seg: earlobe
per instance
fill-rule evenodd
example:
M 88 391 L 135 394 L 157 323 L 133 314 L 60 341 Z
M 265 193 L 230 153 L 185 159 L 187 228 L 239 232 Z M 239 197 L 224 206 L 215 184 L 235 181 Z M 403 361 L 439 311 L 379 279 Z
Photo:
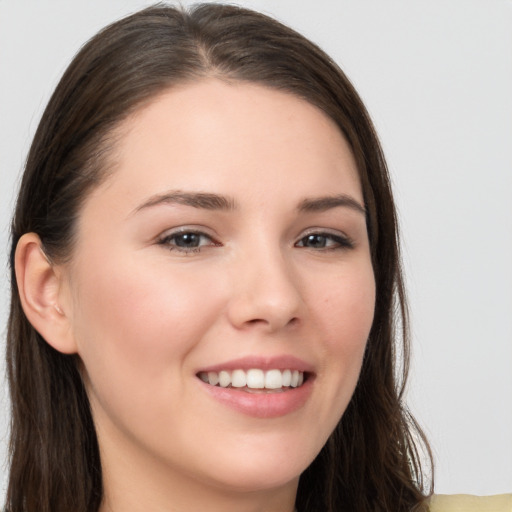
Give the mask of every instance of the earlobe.
M 27 233 L 21 237 L 17 245 L 15 257 L 15 270 L 18 289 L 23 310 L 27 318 L 32 325 L 46 341 L 50 345 L 60 352 L 69 354 L 76 353 L 76 346 L 68 316 L 64 307 L 60 303 L 61 298 L 62 276 L 57 267 L 50 262 L 43 249 L 41 241 L 38 235 L 34 233 Z

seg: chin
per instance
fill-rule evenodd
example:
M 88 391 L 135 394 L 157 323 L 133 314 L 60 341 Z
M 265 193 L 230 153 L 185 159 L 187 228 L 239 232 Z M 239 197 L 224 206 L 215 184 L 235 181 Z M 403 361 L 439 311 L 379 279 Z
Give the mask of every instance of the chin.
M 255 455 L 249 450 L 242 450 L 238 453 L 231 452 L 230 456 L 225 457 L 216 465 L 215 474 L 211 475 L 218 485 L 233 491 L 244 492 L 254 492 L 279 488 L 290 485 L 296 486 L 301 473 L 310 465 L 316 454 L 307 454 L 297 447 L 292 450 L 287 446 L 277 454 L 277 450 L 270 452 L 260 452 Z
M 276 467 L 272 464 L 271 468 L 268 464 L 264 466 L 262 464 L 258 467 L 247 467 L 239 468 L 229 474 L 223 475 L 215 474 L 216 486 L 221 487 L 232 492 L 238 492 L 243 493 L 265 491 L 282 488 L 290 485 L 296 486 L 299 478 L 302 471 L 292 467 L 288 468 Z

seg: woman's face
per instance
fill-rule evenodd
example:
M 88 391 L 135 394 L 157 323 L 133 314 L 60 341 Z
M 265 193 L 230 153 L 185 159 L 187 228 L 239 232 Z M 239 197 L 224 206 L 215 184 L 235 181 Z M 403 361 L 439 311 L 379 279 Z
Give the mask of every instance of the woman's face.
M 98 434 L 106 478 L 123 473 L 129 478 L 186 482 L 190 480 L 219 488 L 250 490 L 296 485 L 297 479 L 321 449 L 346 408 L 355 387 L 373 317 L 375 291 L 360 183 L 351 150 L 333 122 L 317 108 L 294 96 L 255 85 L 208 80 L 173 88 L 122 124 L 109 178 L 88 197 L 80 216 L 73 259 L 65 269 L 65 308 L 76 349 L 81 359 Z

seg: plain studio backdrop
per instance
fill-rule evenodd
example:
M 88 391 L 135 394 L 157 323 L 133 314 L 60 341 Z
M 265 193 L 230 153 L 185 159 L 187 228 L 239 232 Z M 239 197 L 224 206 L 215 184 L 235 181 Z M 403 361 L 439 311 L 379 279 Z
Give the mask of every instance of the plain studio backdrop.
M 488 494 L 512 491 L 512 1 L 504 0 L 249 0 L 237 2 L 277 17 L 315 41 L 341 65 L 365 101 L 379 132 L 390 167 L 400 216 L 405 267 L 411 310 L 413 358 L 408 397 L 412 409 L 429 436 L 436 459 L 436 492 Z M 80 46 L 103 26 L 152 2 L 137 0 L 0 0 L 0 247 L 0 316 L 3 352 L 8 305 L 7 261 L 9 225 L 15 192 L 28 147 L 46 102 L 65 68 Z M 0 458 L 5 459 L 9 410 L 3 359 L 0 368 L 3 381 L 0 399 Z M 6 468 L 1 466 L 0 499 L 5 491 Z

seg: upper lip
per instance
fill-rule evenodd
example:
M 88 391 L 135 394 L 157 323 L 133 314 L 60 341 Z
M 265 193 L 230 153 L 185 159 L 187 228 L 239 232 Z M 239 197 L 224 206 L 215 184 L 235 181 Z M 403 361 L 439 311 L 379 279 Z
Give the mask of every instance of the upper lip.
M 292 355 L 280 355 L 271 357 L 259 356 L 247 356 L 200 368 L 197 372 L 218 372 L 224 370 L 232 371 L 239 369 L 244 370 L 255 369 L 270 370 L 274 369 L 283 370 L 287 369 L 296 370 L 309 373 L 313 373 L 313 366 L 305 361 Z

